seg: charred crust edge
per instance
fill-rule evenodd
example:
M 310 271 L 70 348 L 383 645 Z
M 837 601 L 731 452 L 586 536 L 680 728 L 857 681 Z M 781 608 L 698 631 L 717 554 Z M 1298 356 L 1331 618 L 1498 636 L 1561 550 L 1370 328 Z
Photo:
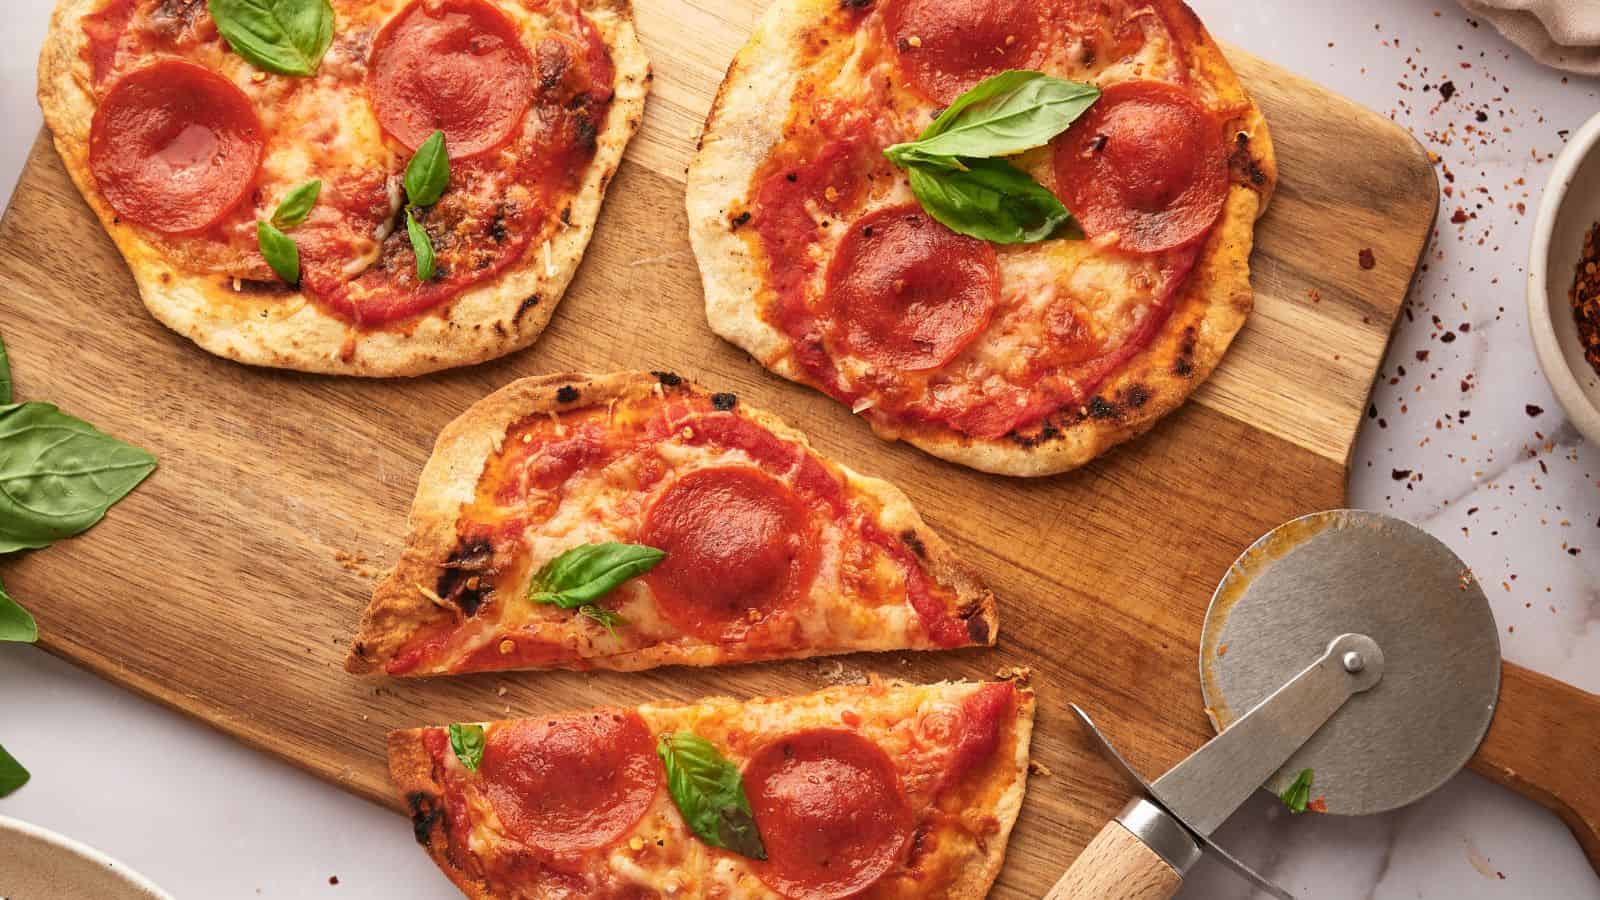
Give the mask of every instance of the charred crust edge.
M 738 399 L 737 395 L 732 393 L 723 392 L 713 394 L 711 397 L 712 406 L 716 409 L 724 412 L 733 410 L 738 405 Z
M 903 544 L 917 557 L 925 560 L 927 556 L 926 546 L 915 530 L 907 529 L 900 534 L 900 538 Z
M 975 645 L 988 645 L 990 637 L 990 630 L 987 618 L 983 613 L 982 606 L 975 606 L 968 610 L 962 612 L 962 616 L 965 620 L 968 637 Z
M 436 796 L 426 791 L 416 791 L 409 794 L 406 799 L 413 825 L 415 840 L 424 847 L 430 844 L 431 834 L 435 825 L 441 822 L 443 810 Z
M 457 547 L 441 565 L 442 571 L 438 578 L 435 590 L 439 597 L 454 604 L 468 617 L 475 616 L 487 600 L 490 591 L 482 585 L 481 576 L 489 572 L 493 559 L 494 550 L 491 544 L 484 538 L 470 539 L 463 538 Z

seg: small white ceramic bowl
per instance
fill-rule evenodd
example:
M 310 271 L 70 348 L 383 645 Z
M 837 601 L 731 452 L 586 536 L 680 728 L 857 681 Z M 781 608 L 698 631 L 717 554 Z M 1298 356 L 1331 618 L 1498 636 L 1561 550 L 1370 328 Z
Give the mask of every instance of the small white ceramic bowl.
M 0 815 L 0 897 L 28 900 L 47 898 L 51 900 L 174 900 L 171 896 L 129 868 L 93 849 L 45 829 Z
M 1600 378 L 1584 357 L 1569 297 L 1586 233 L 1600 217 L 1600 115 L 1596 115 L 1570 136 L 1566 147 L 1557 159 L 1539 206 L 1528 269 L 1528 304 L 1531 335 L 1543 371 L 1570 420 L 1590 441 L 1600 443 Z

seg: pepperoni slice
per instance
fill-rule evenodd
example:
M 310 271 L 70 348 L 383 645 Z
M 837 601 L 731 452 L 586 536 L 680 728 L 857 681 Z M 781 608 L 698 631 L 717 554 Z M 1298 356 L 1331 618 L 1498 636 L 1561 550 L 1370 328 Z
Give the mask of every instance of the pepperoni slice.
M 1219 123 L 1183 88 L 1163 82 L 1130 81 L 1105 88 L 1099 101 L 1058 142 L 1054 153 L 1058 194 L 1091 237 L 1115 233 L 1123 250 L 1152 254 L 1192 243 L 1207 234 L 1219 216 L 1227 195 L 1227 158 Z
M 958 234 L 937 223 L 914 204 L 873 212 L 855 222 L 837 249 L 828 270 L 824 303 L 833 310 L 832 336 L 835 343 L 872 364 L 904 371 L 931 370 L 948 363 L 986 327 L 998 299 L 1000 281 L 995 252 L 989 243 Z
M 934 99 L 946 104 L 981 80 L 1009 69 L 1024 68 L 1041 36 L 1040 4 L 1037 0 L 899 0 L 888 7 L 885 17 L 889 35 L 898 51 L 900 63 L 910 81 Z
M 121 218 L 156 231 L 178 234 L 199 231 L 217 223 L 243 199 L 255 182 L 264 147 L 262 127 L 249 98 L 231 82 L 199 64 L 166 59 L 131 72 L 116 82 L 97 106 L 90 129 L 89 167 L 106 201 Z
M 744 773 L 744 783 L 768 857 L 757 873 L 766 884 L 792 900 L 832 900 L 851 896 L 873 885 L 898 862 L 913 822 L 891 760 L 878 746 L 852 731 L 816 729 L 777 739 L 757 752 Z
M 708 640 L 729 640 L 741 637 L 749 625 L 798 601 L 808 588 L 817 565 L 810 516 L 792 489 L 752 466 L 731 466 L 696 470 L 678 479 L 657 497 L 647 512 L 639 541 L 665 551 L 667 557 L 645 577 L 664 616 L 684 630 Z
M 512 21 L 484 0 L 417 0 L 389 21 L 374 41 L 369 62 L 369 89 L 379 122 L 389 134 L 413 150 L 437 130 L 443 130 L 451 158 L 471 157 L 502 145 L 512 136 L 529 108 L 534 93 L 533 62 Z
M 961 728 L 953 743 L 953 750 L 943 783 L 947 786 L 956 783 L 970 771 L 979 768 L 988 762 L 998 748 L 1003 720 L 1014 708 L 1015 689 L 1010 682 L 997 682 L 983 685 L 962 701 L 961 709 Z
M 601 710 L 517 721 L 490 730 L 479 769 L 484 790 L 497 816 L 510 832 L 527 843 L 553 854 L 568 854 L 605 847 L 622 837 L 641 819 L 660 787 L 662 776 L 649 729 L 636 713 L 623 710 Z

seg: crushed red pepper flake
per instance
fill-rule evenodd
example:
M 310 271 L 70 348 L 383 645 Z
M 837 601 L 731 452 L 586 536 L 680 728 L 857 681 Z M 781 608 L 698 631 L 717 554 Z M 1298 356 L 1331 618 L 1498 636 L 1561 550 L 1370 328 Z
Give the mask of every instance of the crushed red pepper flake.
M 1600 374 L 1600 221 L 1596 221 L 1586 234 L 1581 254 L 1576 267 L 1573 286 L 1569 294 L 1569 298 L 1586 358 L 1597 374 Z
M 1359 251 L 1358 258 L 1359 265 L 1364 270 L 1372 270 L 1376 265 L 1376 261 L 1374 253 L 1370 248 L 1365 248 Z

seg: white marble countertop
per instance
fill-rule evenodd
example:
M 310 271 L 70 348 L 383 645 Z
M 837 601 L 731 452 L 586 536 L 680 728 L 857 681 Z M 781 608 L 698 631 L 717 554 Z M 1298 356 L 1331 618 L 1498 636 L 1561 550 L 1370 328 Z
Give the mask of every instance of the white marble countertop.
M 1433 245 L 1389 354 L 1357 452 L 1349 488 L 1352 505 L 1391 511 L 1423 524 L 1467 559 L 1491 592 L 1507 658 L 1600 693 L 1600 453 L 1568 426 L 1539 373 L 1525 325 L 1524 267 L 1533 211 L 1562 136 L 1600 109 L 1600 83 L 1543 69 L 1445 0 L 1190 0 L 1216 35 L 1328 86 L 1394 118 L 1441 158 L 1440 176 L 1451 175 Z M 179 897 L 457 897 L 411 840 L 406 822 L 30 648 L 0 644 L 0 741 L 33 770 L 34 782 L 0 802 L 0 812 L 68 833 L 138 868 Z M 1222 831 L 1220 841 L 1304 898 L 1552 898 L 1600 898 L 1600 883 L 1564 826 L 1534 805 L 1466 773 L 1423 802 L 1398 813 L 1362 819 L 1287 815 L 1263 793 Z M 32 68 L 53 0 L 11 0 L 0 42 L 0 185 L 7 197 L 39 125 Z M 1250 893 L 1225 869 L 1203 862 L 1183 896 L 1234 900 Z

